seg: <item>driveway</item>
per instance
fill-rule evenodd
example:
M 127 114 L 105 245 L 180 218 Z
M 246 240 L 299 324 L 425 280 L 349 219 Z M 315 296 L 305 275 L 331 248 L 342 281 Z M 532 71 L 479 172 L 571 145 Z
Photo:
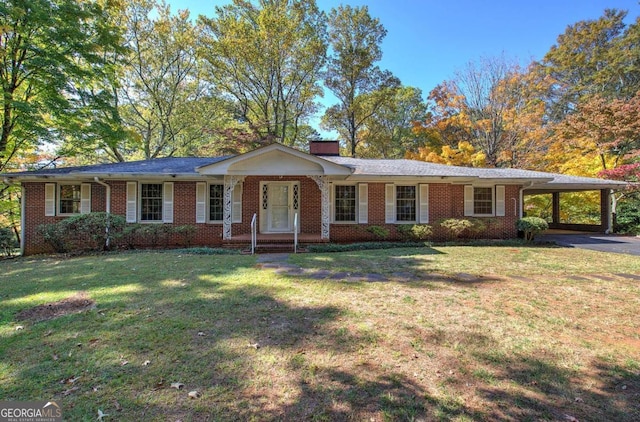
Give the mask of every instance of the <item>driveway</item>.
M 561 246 L 588 249 L 597 251 L 619 253 L 640 256 L 640 237 L 598 234 L 549 234 L 540 236 L 539 240 L 543 242 L 554 242 Z

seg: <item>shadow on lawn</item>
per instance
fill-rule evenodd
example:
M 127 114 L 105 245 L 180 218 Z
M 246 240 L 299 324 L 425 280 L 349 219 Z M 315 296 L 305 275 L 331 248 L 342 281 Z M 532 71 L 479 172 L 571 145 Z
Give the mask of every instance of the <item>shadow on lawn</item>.
M 366 361 L 357 366 L 358 352 L 372 343 L 361 333 L 345 335 L 335 328 L 334 322 L 345 317 L 345 310 L 332 306 L 297 306 L 279 297 L 279 288 L 259 279 L 235 283 L 221 277 L 249 272 L 255 261 L 245 257 L 228 266 L 219 265 L 216 260 L 197 261 L 198 266 L 165 256 L 161 262 L 142 265 L 139 260 L 123 258 L 106 267 L 81 261 L 87 272 L 75 281 L 64 278 L 69 266 L 39 272 L 51 285 L 37 282 L 4 290 L 11 298 L 29 294 L 29 289 L 49 287 L 58 292 L 80 287 L 89 291 L 98 304 L 97 310 L 34 324 L 3 339 L 0 350 L 9 375 L 0 380 L 0 398 L 18 400 L 55 399 L 62 405 L 65 417 L 71 420 L 94 419 L 98 409 L 124 420 L 364 420 L 385 418 L 395 420 L 452 420 L 463 417 L 479 420 L 527 420 L 566 419 L 565 414 L 581 420 L 640 420 L 637 398 L 640 390 L 639 375 L 601 360 L 577 371 L 563 365 L 561 357 L 546 352 L 508 355 L 492 352 L 503 349 L 499 340 L 483 333 L 479 327 L 472 331 L 437 330 L 423 336 L 424 348 L 462 365 L 473 359 L 486 369 L 473 375 L 459 370 L 450 378 L 437 381 L 447 388 L 448 394 L 436 393 L 431 386 L 392 366 Z M 480 409 L 462 399 L 471 395 L 490 404 Z M 346 366 L 320 359 L 320 355 L 346 359 Z M 198 400 L 188 400 L 186 392 L 195 389 L 203 394 Z M 185 383 L 184 391 L 170 388 L 171 382 Z M 177 265 L 177 277 L 168 278 L 167 271 Z M 12 302 L 13 312 L 21 305 Z M 593 379 L 601 382 L 601 386 L 591 384 Z

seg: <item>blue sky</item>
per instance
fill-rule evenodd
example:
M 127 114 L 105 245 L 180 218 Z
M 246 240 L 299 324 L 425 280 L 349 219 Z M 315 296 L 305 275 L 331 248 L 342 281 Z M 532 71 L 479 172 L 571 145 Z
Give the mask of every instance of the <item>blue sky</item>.
M 388 32 L 383 45 L 383 58 L 379 66 L 392 72 L 405 84 L 422 89 L 424 97 L 439 83 L 451 78 L 469 62 L 475 62 L 482 57 L 493 57 L 502 55 L 526 65 L 531 61 L 541 59 L 570 24 L 587 19 L 596 19 L 601 16 L 606 8 L 629 10 L 627 21 L 632 23 L 640 14 L 639 0 L 402 0 L 341 1 L 337 0 L 316 0 L 320 9 L 327 11 L 341 4 L 356 6 L 368 5 L 371 16 L 379 18 Z M 214 6 L 230 3 L 225 0 L 167 0 L 173 10 L 187 8 L 194 15 L 214 16 Z M 330 97 L 324 100 L 330 103 Z

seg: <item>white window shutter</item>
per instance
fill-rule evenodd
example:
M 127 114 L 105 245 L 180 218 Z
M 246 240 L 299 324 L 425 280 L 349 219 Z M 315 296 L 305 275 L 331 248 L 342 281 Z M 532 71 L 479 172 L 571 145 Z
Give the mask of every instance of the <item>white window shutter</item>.
M 368 184 L 364 183 L 358 184 L 358 223 L 363 224 L 368 224 Z
M 496 199 L 495 206 L 495 210 L 496 216 L 505 216 L 505 185 L 497 185 L 495 188 Z
M 174 182 L 165 182 L 163 185 L 163 223 L 173 223 L 174 213 Z
M 473 216 L 474 212 L 474 188 L 470 185 L 466 185 L 464 188 L 464 216 Z
M 81 190 L 80 213 L 83 214 L 87 214 L 91 212 L 91 189 L 92 187 L 90 183 L 81 183 Z
M 196 223 L 206 223 L 206 202 L 207 184 L 204 182 L 197 182 L 196 185 Z
M 395 223 L 395 189 L 393 184 L 385 184 L 385 223 Z
M 243 184 L 239 183 L 234 186 L 234 189 L 232 195 L 232 223 L 242 223 L 242 185 Z
M 131 223 L 135 223 L 137 220 L 137 182 L 127 182 L 126 193 L 126 222 Z
M 419 222 L 424 224 L 429 222 L 429 184 L 419 184 Z
M 45 216 L 56 216 L 56 199 L 55 201 L 56 193 L 56 183 L 45 183 Z

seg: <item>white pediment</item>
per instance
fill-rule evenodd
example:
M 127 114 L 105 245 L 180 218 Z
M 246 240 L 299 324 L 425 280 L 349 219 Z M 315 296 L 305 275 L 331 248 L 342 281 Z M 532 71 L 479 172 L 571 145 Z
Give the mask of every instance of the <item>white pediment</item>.
M 309 154 L 278 144 L 274 144 L 209 165 L 198 168 L 199 173 L 205 175 L 236 175 L 241 176 L 264 175 L 288 176 L 327 175 L 349 176 L 352 171 L 348 168 Z

